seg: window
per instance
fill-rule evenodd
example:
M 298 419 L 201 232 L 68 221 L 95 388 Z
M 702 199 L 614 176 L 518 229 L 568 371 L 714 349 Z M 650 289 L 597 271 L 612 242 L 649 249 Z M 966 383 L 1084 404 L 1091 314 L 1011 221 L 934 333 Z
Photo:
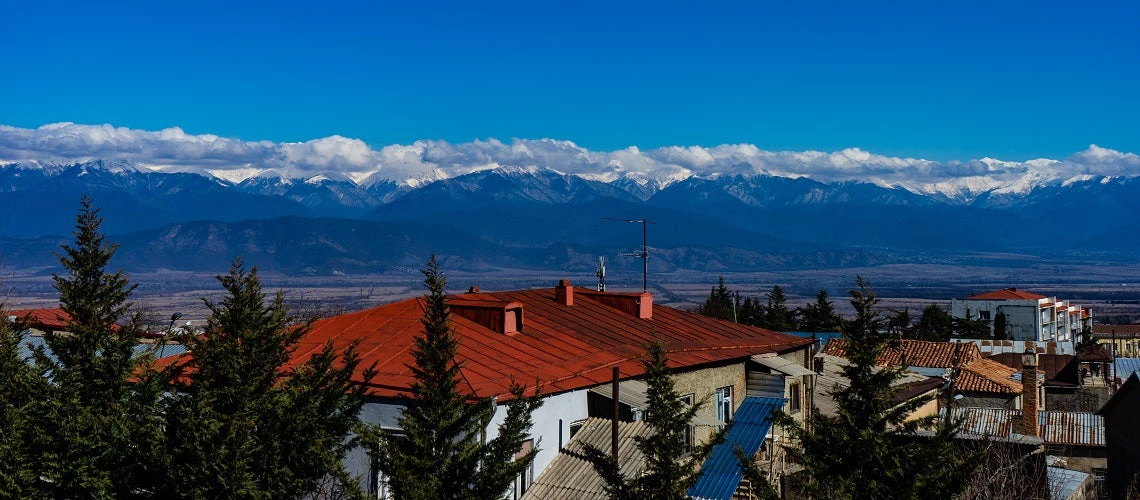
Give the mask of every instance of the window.
M 716 391 L 717 415 L 718 420 L 726 423 L 730 421 L 732 417 L 733 405 L 733 386 L 728 386 L 726 387 L 718 388 Z
M 789 389 L 789 413 L 798 413 L 801 409 L 800 391 L 801 385 L 798 381 L 790 384 Z
M 694 434 L 693 426 L 690 423 L 684 430 L 683 440 L 684 450 L 686 454 L 691 452 L 693 444 Z M 678 398 L 686 407 L 686 409 L 694 404 L 695 398 L 695 394 L 688 394 Z
M 979 311 L 980 319 L 985 320 L 990 320 L 990 311 L 986 310 L 982 311 Z
M 569 430 L 569 437 L 572 438 L 584 425 L 586 421 L 585 419 L 576 421 L 570 423 Z
M 519 498 L 523 496 L 532 484 L 534 479 L 533 460 L 529 467 L 522 472 L 516 479 L 515 484 L 515 498 Z M 515 454 L 514 459 L 517 460 L 529 453 L 534 449 L 534 439 L 529 439 L 524 441 L 518 452 Z
M 1097 493 L 1097 498 L 1109 498 L 1108 494 L 1107 469 L 1094 468 L 1092 471 L 1094 479 L 1094 482 Z
M 369 485 L 370 491 L 376 495 L 375 498 L 382 500 L 390 500 L 394 497 L 387 481 L 387 477 L 380 471 L 376 456 L 370 456 L 370 464 L 371 472 L 369 475 Z M 383 430 L 395 436 L 405 436 L 403 429 L 396 428 L 384 427 Z

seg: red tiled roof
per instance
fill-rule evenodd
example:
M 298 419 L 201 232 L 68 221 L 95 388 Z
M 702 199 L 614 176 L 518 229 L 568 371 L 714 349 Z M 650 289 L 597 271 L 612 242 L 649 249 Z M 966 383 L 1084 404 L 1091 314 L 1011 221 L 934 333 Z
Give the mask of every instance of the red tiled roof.
M 1014 288 L 1003 289 L 987 292 L 968 297 L 968 300 L 1036 300 L 1046 298 L 1046 296 L 1018 290 Z
M 575 294 L 572 307 L 559 302 L 554 288 L 517 291 L 470 293 L 448 297 L 469 307 L 473 301 L 522 304 L 525 315 L 519 334 L 506 335 L 465 317 L 452 313 L 452 324 L 459 342 L 458 357 L 466 390 L 478 397 L 505 396 L 512 379 L 529 386 L 537 380 L 548 394 L 597 385 L 611 380 L 611 367 L 618 366 L 623 377 L 640 375 L 644 345 L 657 337 L 666 343 L 670 367 L 688 367 L 748 357 L 757 354 L 786 351 L 810 344 L 813 340 L 715 319 L 663 306 L 654 306 L 651 318 L 642 319 L 600 301 L 597 292 Z M 359 340 L 358 352 L 363 356 L 359 373 L 375 362 L 378 373 L 370 385 L 370 394 L 381 397 L 398 397 L 406 393 L 413 380 L 411 351 L 415 337 L 422 335 L 423 298 L 415 298 L 317 321 L 301 340 L 288 365 L 297 367 L 330 341 L 340 350 Z
M 58 331 L 66 329 L 68 323 L 71 318 L 62 309 L 56 308 L 38 308 L 36 309 L 19 309 L 6 312 L 10 316 L 15 316 L 18 321 L 24 321 L 31 327 L 47 330 Z
M 928 368 L 950 368 L 955 366 L 955 359 L 960 370 L 955 385 L 958 390 L 1011 394 L 1021 392 L 1021 384 L 1011 378 L 1017 371 L 996 362 L 983 358 L 977 345 L 972 342 L 943 342 L 903 339 L 889 340 L 876 361 L 879 366 L 899 366 L 903 365 Z M 846 357 L 847 339 L 832 339 L 826 345 L 822 353 L 840 357 Z
M 1022 384 L 1011 377 L 1019 371 L 990 359 L 980 358 L 971 361 L 962 367 L 956 380 L 954 386 L 956 390 L 979 392 L 1011 394 L 1019 394 L 1022 390 Z
M 949 368 L 954 366 L 954 361 L 957 356 L 959 366 L 982 357 L 977 345 L 971 342 L 964 343 L 927 341 L 906 339 L 890 340 L 876 361 L 881 366 L 905 364 L 909 366 L 935 368 Z M 829 340 L 822 353 L 839 357 L 846 357 L 847 340 L 840 338 Z
M 1092 327 L 1093 335 L 1099 338 L 1111 338 L 1114 332 L 1117 337 L 1133 337 L 1140 336 L 1140 325 L 1108 325 L 1094 324 Z

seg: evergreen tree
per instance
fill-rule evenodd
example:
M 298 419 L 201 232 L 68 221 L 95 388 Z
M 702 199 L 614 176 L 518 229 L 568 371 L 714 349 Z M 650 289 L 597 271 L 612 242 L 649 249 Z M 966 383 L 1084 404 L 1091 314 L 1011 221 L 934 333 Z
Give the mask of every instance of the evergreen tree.
M 60 296 L 60 308 L 70 317 L 65 333 L 49 332 L 44 339 L 54 356 L 49 358 L 42 350 L 34 355 L 37 367 L 50 383 L 32 409 L 36 425 L 31 439 L 33 466 L 39 477 L 43 495 L 59 498 L 94 497 L 128 497 L 146 494 L 150 489 L 162 436 L 158 408 L 161 388 L 148 363 L 133 354 L 140 330 L 128 313 L 134 287 L 122 271 L 110 274 L 105 271 L 118 245 L 108 243 L 99 229 L 102 220 L 89 197 L 82 198 L 72 245 L 63 245 L 60 260 L 68 275 L 53 275 L 54 285 Z
M 786 331 L 793 330 L 795 327 L 793 315 L 786 305 L 787 299 L 782 289 L 779 285 L 774 285 L 771 291 L 766 294 L 767 300 L 767 304 L 765 310 L 763 327 L 777 331 Z
M 267 304 L 256 269 L 247 272 L 239 259 L 234 262 L 227 276 L 217 276 L 226 293 L 220 304 L 204 301 L 211 314 L 202 334 L 182 336 L 190 355 L 185 365 L 175 367 L 172 375 L 175 385 L 166 420 L 168 443 L 164 479 L 158 486 L 159 496 L 173 498 L 219 498 L 223 497 L 296 498 L 315 492 L 319 482 L 329 477 L 347 481 L 348 474 L 342 470 L 343 456 L 356 443 L 349 438 L 364 402 L 364 388 L 373 376 L 371 368 L 362 370 L 364 383 L 354 383 L 352 377 L 361 362 L 354 344 L 339 353 L 328 343 L 294 369 L 286 366 L 301 336 L 308 331 L 309 323 L 291 327 L 282 292 Z M 359 492 L 359 486 L 348 482 L 341 487 Z
M 707 399 L 688 406 L 683 402 L 676 390 L 667 365 L 667 356 L 662 342 L 656 341 L 647 346 L 647 355 L 643 363 L 648 398 L 645 421 L 652 431 L 648 437 L 635 437 L 635 444 L 645 457 L 644 468 L 636 477 L 627 477 L 614 467 L 614 461 L 610 453 L 588 445 L 584 455 L 605 482 L 609 498 L 617 500 L 650 498 L 669 500 L 688 499 L 687 491 L 700 478 L 700 467 L 715 445 L 723 441 L 727 428 L 721 430 L 705 443 L 696 447 L 689 455 L 685 455 L 687 444 L 685 437 L 694 416 L 706 404 Z
M 760 326 L 763 320 L 764 314 L 764 307 L 758 299 L 746 297 L 742 303 L 738 315 L 738 322 L 750 326 Z
M 541 394 L 525 396 L 523 386 L 512 384 L 506 417 L 495 438 L 485 443 L 480 441 L 495 411 L 495 400 L 487 399 L 471 402 L 471 396 L 460 393 L 461 365 L 456 361 L 459 345 L 452 327 L 445 293 L 446 281 L 434 254 L 423 271 L 428 290 L 425 296 L 424 335 L 416 338 L 412 353 L 416 364 L 411 366 L 415 379 L 410 388 L 410 400 L 398 422 L 403 433 L 380 431 L 376 448 L 379 467 L 386 476 L 396 498 L 412 500 L 425 499 L 500 499 L 515 478 L 530 467 L 538 448 L 515 460 L 515 455 L 528 438 L 532 412 L 541 405 Z
M 0 496 L 7 498 L 26 498 L 34 495 L 38 476 L 33 468 L 28 439 L 35 422 L 31 414 L 32 405 L 46 392 L 43 375 L 36 372 L 21 354 L 20 344 L 24 341 L 24 325 L 8 321 L 7 311 L 0 305 L 0 430 L 0 484 Z
M 966 318 L 953 318 L 952 323 L 953 334 L 956 338 L 977 339 L 991 339 L 991 326 L 989 321 L 979 318 L 975 318 L 969 309 L 966 309 Z
M 703 315 L 720 319 L 734 321 L 734 310 L 735 294 L 727 288 L 724 281 L 724 277 L 720 276 L 718 280 L 718 285 L 712 288 L 709 295 L 704 304 L 698 308 L 698 312 Z
M 953 317 L 943 308 L 937 304 L 933 303 L 924 308 L 918 322 L 912 330 L 913 334 L 913 338 L 922 340 L 943 341 L 947 341 L 952 336 L 954 327 L 953 322 Z
M 828 294 L 826 290 L 820 290 L 814 303 L 810 303 L 799 309 L 799 315 L 801 319 L 800 328 L 805 331 L 816 332 L 828 332 L 837 331 L 839 322 L 839 318 L 834 309 L 833 305 L 828 299 Z
M 1007 317 L 1004 312 L 998 311 L 993 320 L 993 340 L 1006 340 L 1007 336 L 1008 324 Z
M 1095 339 L 1090 325 L 1086 323 L 1082 327 L 1077 336 L 1078 341 L 1076 347 L 1079 349 L 1086 349 L 1097 345 L 1096 339 Z
M 875 309 L 878 300 L 866 282 L 859 278 L 856 289 L 851 291 L 851 303 L 855 310 L 855 317 L 842 323 L 842 333 L 847 342 L 849 364 L 841 371 L 851 384 L 832 393 L 838 408 L 835 416 L 824 415 L 813 409 L 813 427 L 806 429 L 786 415 L 779 416 L 779 422 L 788 427 L 793 437 L 801 441 L 802 448 L 787 447 L 790 457 L 804 467 L 806 493 L 816 498 L 859 499 L 892 498 L 903 499 L 928 498 L 949 498 L 964 488 L 972 470 L 972 460 L 955 455 L 951 440 L 957 429 L 954 424 L 931 417 L 906 421 L 909 414 L 930 401 L 931 397 L 922 397 L 896 404 L 891 383 L 902 375 L 904 367 L 877 367 L 876 361 L 889 336 L 884 330 L 884 319 Z M 916 430 L 934 427 L 934 436 L 916 437 Z
M 889 315 L 887 322 L 887 328 L 893 338 L 909 338 L 912 329 L 911 320 L 909 313 L 909 309 L 904 308 L 902 311 L 897 311 Z

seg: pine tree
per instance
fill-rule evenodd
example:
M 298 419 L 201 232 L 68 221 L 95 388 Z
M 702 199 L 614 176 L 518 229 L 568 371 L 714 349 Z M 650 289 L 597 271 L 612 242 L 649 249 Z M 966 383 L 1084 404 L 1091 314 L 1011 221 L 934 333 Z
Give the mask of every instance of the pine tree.
M 21 353 L 20 345 L 24 340 L 24 325 L 8 321 L 8 313 L 0 304 L 0 430 L 0 484 L 0 495 L 9 498 L 22 498 L 34 495 L 38 475 L 32 465 L 32 458 L 27 440 L 35 423 L 31 414 L 32 405 L 46 392 L 43 376 L 36 372 Z
M 909 309 L 905 308 L 901 311 L 897 311 L 890 315 L 887 321 L 887 326 L 893 338 L 909 338 L 913 329 L 913 325 L 911 325 L 911 318 L 909 313 Z
M 953 317 L 943 308 L 937 304 L 932 303 L 924 308 L 918 322 L 913 329 L 913 338 L 922 340 L 945 341 L 949 340 L 953 333 Z
M 65 334 L 50 332 L 44 338 L 54 357 L 39 352 L 34 356 L 37 367 L 51 383 L 33 409 L 36 425 L 32 438 L 33 462 L 40 478 L 39 486 L 46 495 L 59 498 L 90 497 L 127 497 L 145 494 L 154 476 L 155 461 L 162 437 L 158 408 L 161 391 L 153 372 L 146 362 L 133 354 L 140 328 L 128 315 L 131 305 L 129 299 L 135 287 L 121 270 L 111 275 L 105 271 L 118 245 L 108 243 L 99 229 L 102 221 L 90 198 L 83 196 L 77 220 L 74 245 L 62 245 L 61 263 L 68 272 L 67 276 L 53 275 L 54 285 L 60 296 L 60 307 L 70 317 Z
M 979 318 L 975 318 L 969 309 L 966 309 L 966 318 L 953 318 L 952 323 L 953 334 L 956 338 L 977 339 L 988 339 L 992 338 L 991 326 L 989 321 Z
M 816 332 L 831 332 L 837 330 L 839 319 L 832 304 L 828 299 L 828 294 L 826 290 L 820 290 L 814 303 L 810 303 L 799 309 L 799 315 L 801 319 L 800 328 L 805 331 Z
M 615 468 L 613 458 L 609 452 L 590 446 L 585 451 L 586 458 L 606 483 L 606 488 L 610 498 L 616 500 L 649 498 L 671 500 L 687 499 L 687 490 L 700 478 L 700 467 L 715 445 L 723 442 L 727 428 L 721 430 L 686 456 L 686 434 L 693 417 L 708 401 L 704 400 L 687 406 L 675 389 L 667 363 L 665 348 L 661 342 L 655 341 L 647 346 L 647 355 L 643 363 L 648 400 L 645 421 L 652 431 L 648 437 L 635 437 L 635 444 L 644 456 L 645 467 L 636 477 L 626 477 Z
M 734 320 L 734 308 L 735 294 L 726 287 L 724 277 L 720 276 L 718 280 L 718 285 L 712 288 L 709 296 L 703 305 L 698 308 L 698 312 L 703 315 L 707 316 L 731 321 Z
M 416 365 L 411 366 L 415 379 L 410 388 L 410 400 L 399 420 L 400 433 L 381 431 L 376 446 L 379 466 L 396 498 L 412 500 L 425 499 L 496 499 L 502 497 L 514 479 L 531 465 L 537 449 L 515 459 L 530 430 L 532 412 L 541 405 L 540 393 L 525 397 L 522 385 L 512 384 L 505 422 L 498 428 L 498 436 L 486 443 L 480 441 L 495 411 L 495 401 L 490 399 L 471 401 L 471 397 L 460 392 L 461 366 L 456 360 L 459 344 L 452 327 L 445 294 L 446 282 L 434 254 L 423 271 L 428 291 L 425 296 L 424 335 L 416 338 L 412 353 Z
M 792 313 L 786 305 L 787 299 L 782 289 L 779 285 L 774 285 L 771 291 L 766 294 L 767 300 L 767 305 L 765 309 L 763 327 L 777 331 L 788 331 L 795 328 L 794 317 Z
M 832 395 L 839 407 L 835 416 L 824 415 L 813 409 L 813 425 L 810 431 L 783 414 L 778 421 L 788 427 L 793 437 L 801 441 L 802 448 L 787 447 L 790 457 L 804 466 L 805 480 L 802 485 L 808 494 L 817 498 L 860 499 L 889 498 L 948 498 L 964 488 L 973 469 L 972 460 L 955 455 L 951 440 L 957 428 L 951 423 L 931 417 L 906 421 L 907 415 L 930 401 L 930 397 L 915 398 L 896 405 L 891 383 L 902 375 L 903 367 L 876 367 L 876 360 L 887 342 L 883 317 L 875 309 L 877 299 L 867 283 L 859 277 L 856 289 L 851 291 L 851 303 L 855 310 L 854 319 L 843 321 L 842 332 L 847 342 L 849 364 L 841 370 L 851 385 L 836 390 Z M 916 436 L 916 430 L 934 427 L 933 437 Z
M 994 340 L 1007 340 L 1007 334 L 1008 324 L 1007 317 L 1004 312 L 998 311 L 993 320 L 993 336 Z
M 163 481 L 158 486 L 159 496 L 175 498 L 215 498 L 235 496 L 271 498 L 297 498 L 311 493 L 328 477 L 349 481 L 342 465 L 344 454 L 357 443 L 350 438 L 364 402 L 364 388 L 373 375 L 371 368 L 362 370 L 363 384 L 352 380 L 360 361 L 354 344 L 339 353 L 329 343 L 295 369 L 285 368 L 301 336 L 308 331 L 309 323 L 293 326 L 281 292 L 268 304 L 255 268 L 247 272 L 240 260 L 235 260 L 227 276 L 217 276 L 226 293 L 220 304 L 204 301 L 211 313 L 203 333 L 183 336 L 190 356 L 171 373 L 176 386 L 167 413 L 168 450 Z M 359 492 L 359 486 L 349 482 L 341 487 Z

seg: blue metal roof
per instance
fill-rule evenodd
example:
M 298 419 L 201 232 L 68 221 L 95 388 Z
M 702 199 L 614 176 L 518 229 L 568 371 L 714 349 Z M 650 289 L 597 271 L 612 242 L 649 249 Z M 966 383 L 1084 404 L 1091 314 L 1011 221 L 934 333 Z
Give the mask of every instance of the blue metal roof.
M 790 331 L 788 332 L 781 332 L 791 335 L 803 338 L 814 338 L 818 340 L 821 348 L 825 346 L 830 339 L 837 338 L 841 338 L 843 334 L 836 332 L 817 332 L 795 331 Z
M 1131 374 L 1140 372 L 1140 358 L 1127 358 L 1119 357 L 1115 359 L 1115 376 L 1125 381 Z
M 154 354 L 155 358 L 172 356 L 186 352 L 185 346 L 181 344 L 169 343 L 164 345 L 151 343 L 147 344 L 139 343 L 133 347 L 134 356 L 138 357 L 148 353 Z M 44 347 L 46 355 L 50 358 L 55 359 L 50 349 L 47 345 L 45 337 L 39 336 L 26 335 L 19 344 L 19 355 L 26 360 L 30 360 L 34 349 L 41 346 Z
M 729 430 L 725 441 L 714 448 L 702 466 L 702 475 L 687 493 L 693 498 L 713 500 L 730 500 L 744 476 L 735 451 L 737 447 L 741 448 L 747 456 L 752 456 L 760 449 L 773 422 L 773 412 L 784 405 L 786 399 L 766 397 L 746 397 L 734 415 L 733 424 Z

